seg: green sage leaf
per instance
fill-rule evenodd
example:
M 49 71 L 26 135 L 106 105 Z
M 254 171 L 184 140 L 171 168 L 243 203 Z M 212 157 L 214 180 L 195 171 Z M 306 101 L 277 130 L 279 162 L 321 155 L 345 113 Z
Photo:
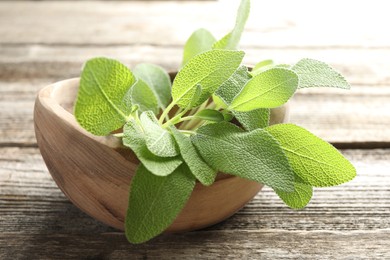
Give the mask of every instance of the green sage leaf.
M 134 105 L 138 105 L 138 110 L 141 112 L 151 110 L 154 114 L 158 114 L 159 110 L 159 107 L 157 99 L 154 94 L 154 93 L 150 88 L 143 80 L 139 79 L 138 79 L 134 85 L 130 88 L 124 99 L 126 103 L 130 106 Z
M 202 92 L 198 100 L 195 104 L 194 107 L 201 104 L 213 94 L 218 87 L 226 80 L 227 80 L 240 64 L 245 53 L 240 51 L 216 50 L 212 50 L 196 56 L 187 63 L 177 75 L 173 83 L 172 90 L 172 95 L 174 103 L 183 108 L 189 107 L 194 93 L 198 84 L 202 85 Z
M 228 80 L 227 80 L 216 90 L 215 95 L 219 97 L 226 105 L 230 105 L 236 95 L 241 92 L 242 89 L 245 85 L 251 78 L 251 76 L 248 71 L 248 68 L 245 66 L 240 66 L 229 78 Z
M 106 135 L 113 131 L 118 129 L 124 125 L 131 111 L 132 107 L 127 105 L 123 100 L 130 87 L 135 83 L 135 78 L 129 69 L 118 61 L 106 58 L 95 58 L 86 62 L 81 75 L 80 84 L 74 112 L 76 119 L 81 126 L 88 131 L 96 135 Z
M 238 120 L 245 130 L 250 131 L 260 128 L 264 128 L 268 126 L 269 126 L 270 118 L 270 109 L 266 108 L 259 108 L 261 109 L 257 109 L 245 112 L 233 111 L 232 112 L 235 118 Z
M 240 66 L 233 74 L 230 78 L 223 83 L 217 90 L 214 96 L 222 101 L 227 105 L 230 105 L 234 98 L 243 88 L 246 84 L 251 78 L 250 74 L 246 66 Z M 246 130 L 250 131 L 254 130 L 258 128 L 263 128 L 269 125 L 270 110 L 266 108 L 254 109 L 256 110 L 242 112 L 238 111 L 231 111 L 236 118 Z
M 188 61 L 197 55 L 207 51 L 211 50 L 213 45 L 216 41 L 215 37 L 207 30 L 205 29 L 199 29 L 192 33 L 192 34 L 187 41 L 184 46 L 184 51 L 183 55 L 182 66 L 183 66 L 188 63 Z
M 301 60 L 291 68 L 299 75 L 299 88 L 318 87 L 330 87 L 346 89 L 351 89 L 349 84 L 342 75 L 327 64 L 323 62 L 311 59 L 306 59 Z
M 182 164 L 182 160 L 179 156 L 173 157 L 161 157 L 157 156 L 148 150 L 145 139 L 145 134 L 141 126 L 133 118 L 128 121 L 124 127 L 124 135 L 122 139 L 124 145 L 128 147 L 135 153 L 138 158 L 147 169 L 155 175 L 162 176 L 166 176 L 172 173 L 178 166 Z
M 207 186 L 211 185 L 214 181 L 216 176 L 216 171 L 214 170 L 206 163 L 203 160 L 192 143 L 190 137 L 186 136 L 181 133 L 175 128 L 171 127 L 172 132 L 175 139 L 179 146 L 181 155 L 183 159 L 188 166 L 192 173 L 202 184 Z
M 228 49 L 228 47 L 230 40 L 232 36 L 232 32 L 230 32 L 225 35 L 219 40 L 213 44 L 212 49 Z
M 298 76 L 293 71 L 282 68 L 272 68 L 261 73 L 250 80 L 248 82 L 237 96 L 233 100 L 229 107 L 230 110 L 243 111 L 248 111 L 259 108 L 274 108 L 282 105 L 287 102 L 290 97 L 294 94 L 298 86 Z
M 209 121 L 218 122 L 224 121 L 224 117 L 222 113 L 216 110 L 210 109 L 204 109 L 194 115 L 194 117 Z
M 275 64 L 273 60 L 264 60 L 259 62 L 255 65 L 250 73 L 253 76 L 255 76 L 268 69 L 269 69 L 276 65 Z
M 295 176 L 296 179 L 294 183 L 294 191 L 292 192 L 287 192 L 276 190 L 275 191 L 285 204 L 294 209 L 301 209 L 305 207 L 310 201 L 312 197 L 313 193 L 313 189 L 311 185 L 305 183 L 301 180 L 299 180 L 299 177 Z
M 292 192 L 294 187 L 294 174 L 283 151 L 276 140 L 266 131 L 262 129 L 258 129 L 250 132 L 246 132 L 240 128 L 230 123 L 222 122 L 221 123 L 211 124 L 199 128 L 196 134 L 192 136 L 192 140 L 204 160 L 214 169 L 227 173 L 263 183 L 273 188 L 288 192 Z
M 226 109 L 227 107 L 225 103 L 219 96 L 215 95 L 215 92 L 212 96 L 213 101 L 215 104 L 217 108 L 221 108 Z
M 170 78 L 168 74 L 162 67 L 152 64 L 143 63 L 136 66 L 133 70 L 134 75 L 139 79 L 143 80 L 149 87 L 153 92 L 157 100 L 158 104 L 161 109 L 165 109 L 168 104 L 170 103 L 171 99 L 171 82 Z
M 292 124 L 276 124 L 265 129 L 278 141 L 285 152 L 291 166 L 296 174 L 305 182 L 315 187 L 327 187 L 341 184 L 351 180 L 356 176 L 356 171 L 353 165 L 336 149 L 330 144 L 319 138 L 303 128 Z
M 174 138 L 169 131 L 161 127 L 157 119 L 153 113 L 148 111 L 141 114 L 140 118 L 145 135 L 146 144 L 148 149 L 154 154 L 161 157 L 173 157 L 179 154 L 179 150 L 176 143 Z
M 185 164 L 182 165 L 171 174 L 165 177 L 157 176 L 148 171 L 146 167 L 141 164 L 131 182 L 129 200 L 125 224 L 125 233 L 128 240 L 132 243 L 136 244 L 145 242 L 160 234 L 171 225 L 186 203 L 190 196 L 195 186 L 195 179 Z
M 239 43 L 247 20 L 249 16 L 250 10 L 250 0 L 242 0 L 238 9 L 236 19 L 236 23 L 234 29 L 220 40 L 213 45 L 214 50 L 215 49 L 233 49 L 231 50 L 237 49 Z

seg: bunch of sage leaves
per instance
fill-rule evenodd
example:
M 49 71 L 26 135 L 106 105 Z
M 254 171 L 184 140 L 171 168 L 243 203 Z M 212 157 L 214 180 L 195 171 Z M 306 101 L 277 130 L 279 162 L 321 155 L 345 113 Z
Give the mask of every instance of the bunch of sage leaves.
M 141 64 L 131 70 L 116 60 L 105 58 L 94 58 L 85 63 L 81 76 L 80 85 L 75 107 L 75 117 L 81 126 L 95 135 L 110 135 L 114 131 L 123 128 L 123 133 L 114 135 L 123 140 L 124 145 L 132 150 L 141 162 L 131 182 L 130 193 L 125 227 L 127 239 L 133 243 L 142 243 L 162 233 L 176 218 L 192 193 L 197 181 L 204 185 L 212 185 L 219 171 L 262 183 L 272 188 L 289 207 L 296 209 L 304 208 L 311 199 L 314 187 L 326 187 L 340 184 L 353 179 L 356 174 L 354 167 L 334 147 L 303 128 L 292 124 L 269 125 L 270 109 L 282 106 L 293 96 L 297 89 L 313 87 L 331 87 L 350 89 L 349 85 L 342 75 L 323 62 L 311 59 L 302 59 L 293 65 L 277 64 L 270 60 L 261 61 L 250 70 L 241 64 L 245 52 L 236 50 L 249 15 L 250 0 L 241 0 L 235 25 L 232 31 L 217 41 L 209 31 L 202 29 L 195 31 L 185 43 L 182 67 L 172 83 L 166 71 L 157 65 Z

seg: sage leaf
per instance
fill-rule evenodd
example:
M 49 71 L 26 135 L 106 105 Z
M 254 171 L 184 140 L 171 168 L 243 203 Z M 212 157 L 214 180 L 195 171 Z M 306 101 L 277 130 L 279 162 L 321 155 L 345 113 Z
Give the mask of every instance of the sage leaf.
M 255 65 L 250 73 L 253 76 L 255 76 L 264 71 L 275 66 L 275 64 L 273 60 L 264 60 L 259 62 Z
M 294 174 L 283 151 L 276 140 L 266 131 L 262 129 L 258 129 L 250 132 L 246 132 L 240 128 L 230 123 L 224 122 L 211 124 L 199 128 L 196 134 L 192 136 L 192 141 L 204 160 L 213 168 L 222 172 L 263 183 L 275 189 L 288 192 L 292 192 L 294 187 Z
M 303 128 L 292 124 L 278 124 L 266 128 L 267 131 L 278 141 L 285 152 L 291 166 L 296 174 L 305 182 L 315 187 L 327 187 L 341 184 L 351 180 L 356 176 L 356 171 L 353 165 L 336 149 L 330 144 L 319 138 Z
M 192 34 L 187 41 L 184 46 L 184 51 L 183 55 L 182 66 L 183 66 L 188 63 L 188 61 L 197 55 L 204 52 L 211 50 L 213 45 L 216 41 L 215 37 L 207 30 L 205 29 L 199 29 L 192 33 Z
M 191 194 L 195 185 L 195 178 L 190 172 L 187 166 L 184 164 L 179 167 L 171 174 L 165 177 L 157 176 L 148 171 L 146 167 L 141 164 L 138 168 L 136 173 L 131 182 L 129 200 L 125 223 L 125 233 L 128 240 L 132 243 L 138 244 L 149 240 L 161 233 L 170 226 L 185 205 Z
M 192 98 L 198 84 L 202 85 L 202 92 L 198 100 L 193 107 L 200 105 L 226 80 L 227 80 L 240 64 L 245 53 L 241 51 L 217 50 L 210 50 L 212 51 L 205 52 L 196 56 L 187 63 L 178 73 L 173 83 L 172 90 L 173 102 L 183 109 L 190 105 Z
M 246 84 L 252 77 L 248 71 L 248 68 L 244 66 L 240 66 L 232 75 L 229 79 L 224 82 L 217 90 L 214 95 L 219 99 L 223 101 L 226 105 L 230 105 L 236 95 L 241 92 L 241 91 Z M 254 130 L 258 128 L 263 128 L 269 125 L 270 110 L 266 108 L 254 109 L 256 110 L 242 112 L 236 111 L 231 111 L 236 118 L 246 130 L 250 131 Z
M 150 87 L 142 80 L 138 79 L 135 84 L 131 87 L 125 97 L 125 102 L 129 105 L 138 105 L 138 111 L 142 112 L 145 111 L 152 111 L 156 115 L 159 111 L 159 107 L 157 99 Z M 131 100 L 130 104 L 129 100 Z
M 134 118 L 132 118 L 125 124 L 124 129 L 124 135 L 122 139 L 124 145 L 128 147 L 135 153 L 138 158 L 147 169 L 155 175 L 160 176 L 166 176 L 172 173 L 178 166 L 182 164 L 182 160 L 179 156 L 173 157 L 160 157 L 155 155 L 149 151 L 146 145 L 145 136 L 142 127 L 138 124 Z
M 248 71 L 248 68 L 244 66 L 240 66 L 220 87 L 216 90 L 215 95 L 219 97 L 226 105 L 230 105 L 236 95 L 241 92 L 242 89 L 245 85 L 251 78 L 251 76 Z
M 232 34 L 232 32 L 230 32 L 225 35 L 219 40 L 213 44 L 212 49 L 228 49 L 229 42 L 231 38 Z
M 219 96 L 215 95 L 215 92 L 212 96 L 213 101 L 215 104 L 217 108 L 221 108 L 226 109 L 227 107 L 225 103 Z
M 263 72 L 249 80 L 240 93 L 233 100 L 229 107 L 230 110 L 243 111 L 248 111 L 259 108 L 274 108 L 282 105 L 287 102 L 290 97 L 294 94 L 298 86 L 298 76 L 293 71 L 282 68 L 273 68 Z
M 193 92 L 193 96 L 191 97 L 190 106 L 191 107 L 195 106 L 199 99 L 201 95 L 202 91 L 202 86 L 199 84 L 197 84 L 195 88 L 195 91 Z
M 224 117 L 224 121 L 228 121 L 227 122 L 231 121 L 234 117 L 230 111 L 225 110 L 223 111 L 222 112 L 222 113 Z
M 74 112 L 76 119 L 83 128 L 95 135 L 106 135 L 113 131 L 118 129 L 124 125 L 131 111 L 132 106 L 127 106 L 123 99 L 128 90 L 135 82 L 135 78 L 130 70 L 125 66 L 119 62 L 108 58 L 95 58 L 86 62 L 81 75 L 80 84 Z
M 283 191 L 275 190 L 276 194 L 281 198 L 283 202 L 291 208 L 296 209 L 301 209 L 305 207 L 310 201 L 312 197 L 313 193 L 313 189 L 311 185 L 305 183 L 301 180 L 299 180 L 299 177 L 295 176 L 296 179 L 294 183 L 294 191 L 292 192 L 285 192 Z
M 173 157 L 179 154 L 179 150 L 176 143 L 174 138 L 168 130 L 162 128 L 154 114 L 149 111 L 141 113 L 140 120 L 145 133 L 145 137 L 147 148 L 154 154 L 161 157 Z
M 203 160 L 192 143 L 190 137 L 186 136 L 178 131 L 175 127 L 171 127 L 171 130 L 175 139 L 179 146 L 181 155 L 183 159 L 188 166 L 192 173 L 202 184 L 207 186 L 211 185 L 214 181 L 216 176 L 216 171 L 214 170 L 206 163 Z
M 291 68 L 299 75 L 299 88 L 318 87 L 330 87 L 346 89 L 351 89 L 349 84 L 342 75 L 327 64 L 323 62 L 311 59 L 306 59 L 301 60 Z
M 149 87 L 153 91 L 154 95 L 157 99 L 158 104 L 161 109 L 165 109 L 170 102 L 171 98 L 170 92 L 171 94 L 171 81 L 169 76 L 167 72 L 161 67 L 153 64 L 144 63 L 136 66 L 133 70 L 134 75 L 139 79 L 143 80 Z
M 268 126 L 270 121 L 270 109 L 266 108 L 259 108 L 261 109 L 257 109 L 245 112 L 233 111 L 232 112 L 235 118 L 238 120 L 245 130 L 250 131 L 260 128 L 264 128 Z
M 224 121 L 224 117 L 222 113 L 216 110 L 210 109 L 204 109 L 194 115 L 194 117 L 204 120 L 216 122 L 219 122 Z
M 247 20 L 249 16 L 250 10 L 250 0 L 242 0 L 238 9 L 236 18 L 236 22 L 235 26 L 231 32 L 226 35 L 220 40 L 213 45 L 214 50 L 215 49 L 233 49 L 231 50 L 237 49 L 239 43 Z

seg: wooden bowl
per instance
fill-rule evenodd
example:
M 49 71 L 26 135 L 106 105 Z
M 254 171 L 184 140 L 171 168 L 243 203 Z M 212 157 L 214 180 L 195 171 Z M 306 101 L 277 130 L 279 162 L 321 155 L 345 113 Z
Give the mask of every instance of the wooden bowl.
M 46 164 L 53 178 L 58 186 L 69 199 L 79 208 L 94 218 L 117 229 L 124 230 L 124 223 L 128 200 L 129 185 L 139 162 L 131 150 L 123 147 L 119 139 L 111 136 L 103 137 L 94 136 L 80 127 L 72 113 L 80 79 L 76 78 L 55 83 L 44 88 L 39 92 L 35 102 L 34 117 L 35 132 L 39 148 Z M 199 229 L 215 224 L 227 218 L 240 209 L 260 191 L 262 185 L 258 183 L 230 175 L 221 175 L 212 186 L 206 187 L 198 182 L 188 202 L 174 222 L 167 230 L 167 232 L 178 232 Z M 287 106 L 272 110 L 271 123 L 278 123 L 286 121 L 288 116 Z

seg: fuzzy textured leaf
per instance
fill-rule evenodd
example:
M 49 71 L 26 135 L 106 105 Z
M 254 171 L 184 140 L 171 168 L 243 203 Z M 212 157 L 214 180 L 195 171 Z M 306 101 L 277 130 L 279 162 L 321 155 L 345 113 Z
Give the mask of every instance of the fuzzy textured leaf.
M 179 154 L 179 150 L 176 143 L 174 138 L 169 131 L 161 127 L 157 119 L 154 114 L 148 111 L 141 114 L 140 119 L 143 128 L 145 133 L 145 137 L 147 148 L 154 154 L 161 157 L 173 157 Z
M 244 112 L 234 111 L 232 112 L 236 119 L 238 120 L 245 130 L 250 131 L 260 128 L 264 128 L 268 126 L 269 126 L 270 116 L 270 109 L 266 108 L 259 108 L 261 109 L 257 109 L 249 111 Z
M 188 166 L 192 173 L 202 184 L 207 186 L 211 185 L 214 181 L 216 176 L 216 171 L 214 170 L 206 163 L 203 160 L 192 143 L 190 137 L 186 136 L 181 133 L 175 128 L 171 127 L 172 132 L 175 139 L 179 146 L 181 155 L 183 159 Z
M 349 84 L 342 75 L 327 64 L 323 62 L 311 59 L 306 59 L 301 60 L 291 68 L 299 75 L 299 88 L 318 87 L 330 87 L 346 89 L 351 89 Z
M 75 116 L 80 125 L 88 131 L 96 135 L 106 135 L 113 131 L 118 129 L 124 125 L 131 111 L 132 106 L 127 106 L 123 100 L 130 87 L 135 83 L 135 78 L 130 70 L 125 66 L 119 62 L 108 58 L 95 58 L 86 62 L 81 75 L 80 85 L 74 111 Z
M 226 35 L 220 40 L 213 45 L 214 50 L 215 49 L 233 49 L 231 50 L 237 49 L 239 43 L 247 20 L 249 16 L 250 10 L 250 0 L 242 0 L 238 9 L 236 18 L 236 22 L 235 26 L 231 32 Z
M 166 176 L 172 173 L 178 166 L 182 164 L 182 160 L 179 156 L 173 157 L 160 157 L 155 155 L 147 149 L 145 138 L 145 135 L 141 126 L 136 123 L 135 119 L 130 119 L 124 127 L 124 135 L 122 140 L 124 145 L 130 148 L 136 154 L 138 158 L 143 164 L 147 169 L 155 175 L 162 176 Z
M 312 197 L 313 193 L 313 188 L 311 185 L 307 184 L 300 180 L 294 182 L 294 191 L 289 193 L 283 191 L 275 190 L 276 194 L 283 200 L 283 202 L 291 208 L 296 209 L 301 209 L 305 207 L 310 201 Z M 295 176 L 297 180 L 299 177 Z
M 172 90 L 172 96 L 175 103 L 180 107 L 185 108 L 190 105 L 194 93 L 198 84 L 202 85 L 202 92 L 197 102 L 193 105 L 194 107 L 201 104 L 226 80 L 231 76 L 241 62 L 245 52 L 240 51 L 218 50 L 212 50 L 196 56 L 187 63 L 177 75 L 173 83 Z
M 273 68 L 263 72 L 249 80 L 242 90 L 234 99 L 228 109 L 239 111 L 248 111 L 259 108 L 274 108 L 282 105 L 287 102 L 290 97 L 294 94 L 298 86 L 298 76 L 293 71 L 282 68 Z
M 143 80 L 149 87 L 153 92 L 157 100 L 159 107 L 163 109 L 168 105 L 171 99 L 171 82 L 170 78 L 168 74 L 162 67 L 152 64 L 143 63 L 136 66 L 133 70 L 134 75 L 139 79 Z
M 294 179 L 294 175 L 292 170 L 283 151 L 275 139 L 266 131 L 262 129 L 258 129 L 251 132 L 246 132 L 240 128 L 230 123 L 222 122 L 204 126 L 198 129 L 197 134 L 192 136 L 192 141 L 205 161 L 213 168 L 223 172 L 263 183 L 273 188 L 289 192 L 293 192 Z
M 159 111 L 159 107 L 157 99 L 154 94 L 154 93 L 151 89 L 143 80 L 139 79 L 138 79 L 135 84 L 131 87 L 125 97 L 125 101 L 130 107 L 133 105 L 138 105 L 140 113 L 141 112 L 150 110 L 156 115 Z M 130 103 L 127 101 L 131 100 L 131 102 Z
M 292 124 L 276 124 L 265 129 L 278 141 L 285 152 L 291 166 L 296 174 L 305 182 L 315 187 L 325 187 L 337 185 L 350 181 L 356 176 L 356 171 L 353 165 L 336 149 L 330 144 L 319 138 L 303 128 Z
M 245 66 L 240 66 L 231 76 L 228 80 L 227 80 L 216 90 L 215 95 L 219 97 L 226 105 L 230 105 L 236 95 L 241 92 L 242 89 L 245 85 L 251 78 L 251 76 L 248 71 L 248 68 Z
M 184 164 L 179 167 L 171 174 L 165 177 L 157 176 L 148 171 L 141 163 L 131 183 L 129 201 L 125 224 L 125 233 L 128 240 L 132 243 L 136 244 L 145 242 L 161 233 L 170 226 L 186 203 L 194 188 L 195 184 L 195 178 L 189 171 L 188 167 Z
M 197 55 L 204 52 L 211 50 L 213 45 L 216 41 L 215 37 L 207 30 L 202 28 L 195 31 L 194 31 L 185 44 L 184 49 L 182 64 L 183 67 L 190 59 L 191 59 Z

